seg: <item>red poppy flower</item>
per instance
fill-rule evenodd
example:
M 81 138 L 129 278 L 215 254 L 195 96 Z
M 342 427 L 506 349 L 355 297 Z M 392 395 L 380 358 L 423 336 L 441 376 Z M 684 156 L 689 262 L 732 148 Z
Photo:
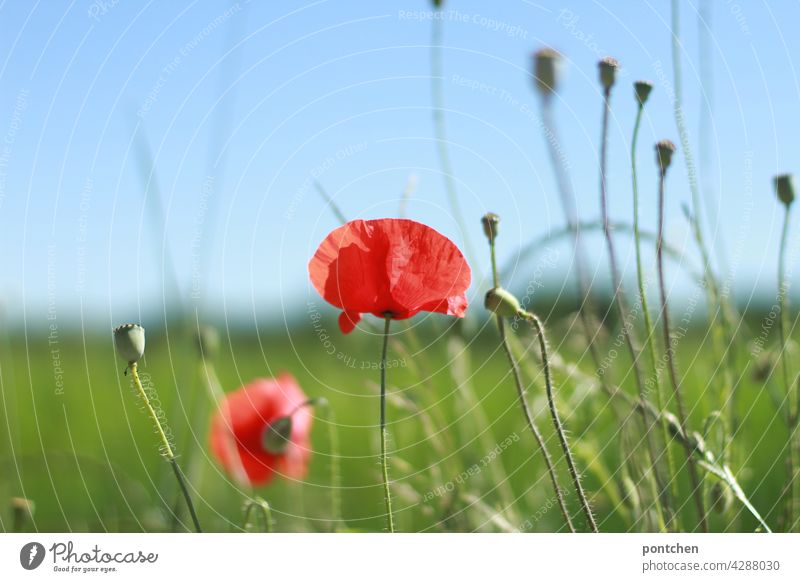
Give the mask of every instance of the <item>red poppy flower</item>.
M 453 242 L 432 228 L 411 220 L 399 219 L 379 219 L 375 220 L 354 220 L 334 230 L 324 239 L 309 263 L 310 278 L 315 288 L 326 301 L 343 310 L 339 318 L 340 329 L 345 334 L 351 332 L 365 312 L 382 318 L 389 313 L 393 319 L 406 319 L 421 311 L 436 312 L 463 318 L 468 305 L 465 293 L 470 284 L 471 272 L 462 254 Z
M 276 379 L 258 379 L 227 395 L 212 420 L 210 438 L 212 452 L 226 471 L 239 481 L 256 485 L 263 485 L 269 482 L 275 473 L 292 478 L 301 478 L 305 476 L 310 456 L 310 435 L 312 420 L 306 397 L 294 378 L 289 373 L 283 373 Z

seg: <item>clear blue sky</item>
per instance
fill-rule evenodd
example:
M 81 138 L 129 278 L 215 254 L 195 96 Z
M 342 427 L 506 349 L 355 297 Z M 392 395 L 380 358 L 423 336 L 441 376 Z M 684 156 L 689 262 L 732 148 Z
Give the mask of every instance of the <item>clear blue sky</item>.
M 349 217 L 396 216 L 401 193 L 412 173 L 418 182 L 407 213 L 464 243 L 450 212 L 434 143 L 430 82 L 431 10 L 428 1 L 378 2 L 152 2 L 78 0 L 71 2 L 1 2 L 0 9 L 0 246 L 3 254 L 0 293 L 5 310 L 13 319 L 26 312 L 31 323 L 46 323 L 48 304 L 66 321 L 84 317 L 118 322 L 161 310 L 175 280 L 187 305 L 194 288 L 209 311 L 272 320 L 302 307 L 310 295 L 305 264 L 318 243 L 338 222 L 310 185 L 315 175 Z M 612 101 L 610 184 L 613 218 L 630 222 L 629 145 L 635 110 L 630 83 L 641 78 L 655 81 L 639 147 L 643 222 L 655 227 L 655 170 L 651 145 L 660 138 L 678 139 L 669 93 L 673 85 L 669 1 L 488 2 L 447 0 L 443 14 L 446 120 L 454 173 L 481 271 L 486 271 L 486 251 L 478 220 L 488 209 L 503 215 L 500 257 L 510 260 L 521 243 L 562 226 L 562 216 L 537 117 L 538 103 L 528 72 L 531 51 L 550 44 L 568 58 L 556 109 L 583 219 L 598 217 L 597 154 L 601 106 L 595 63 L 603 55 L 617 56 L 625 69 Z M 681 1 L 685 113 L 707 203 L 706 223 L 727 245 L 727 265 L 738 293 L 772 292 L 781 211 L 771 192 L 771 176 L 779 171 L 800 171 L 800 85 L 792 56 L 800 54 L 798 2 Z M 669 187 L 670 238 L 694 256 L 679 206 L 691 199 L 681 157 Z M 603 245 L 597 237 L 590 239 L 600 278 L 605 278 Z M 634 273 L 630 247 L 621 238 L 620 249 L 628 278 Z M 556 280 L 568 263 L 568 249 L 562 246 L 559 263 L 547 277 Z M 535 259 L 513 279 L 524 287 Z M 156 172 L 143 161 L 148 143 Z M 486 287 L 474 285 L 473 300 Z M 705 122 L 707 144 L 699 139 Z

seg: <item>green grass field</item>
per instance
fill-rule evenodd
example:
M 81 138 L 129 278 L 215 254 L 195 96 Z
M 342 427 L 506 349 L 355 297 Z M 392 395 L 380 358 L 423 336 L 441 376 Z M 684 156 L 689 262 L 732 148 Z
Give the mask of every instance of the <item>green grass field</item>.
M 157 454 L 157 440 L 114 351 L 111 334 L 59 331 L 55 344 L 46 335 L 10 335 L 0 355 L 2 425 L 0 498 L 25 497 L 36 502 L 35 518 L 23 529 L 43 531 L 164 531 L 190 526 L 170 468 Z M 444 317 L 432 317 L 410 335 L 407 324 L 391 342 L 388 374 L 391 470 L 397 527 L 401 531 L 555 531 L 564 528 L 541 458 L 524 421 L 492 321 L 468 320 L 466 332 Z M 331 343 L 320 341 L 319 327 L 301 323 L 289 329 L 225 335 L 214 365 L 226 392 L 252 379 L 288 370 L 296 376 L 308 396 L 325 396 L 336 414 L 333 426 L 321 409 L 315 413 L 312 463 L 304 482 L 277 481 L 254 492 L 271 504 L 276 531 L 383 530 L 385 526 L 378 455 L 378 342 L 367 327 L 343 337 L 332 319 L 322 319 Z M 552 317 L 548 325 L 551 345 L 559 360 L 577 364 L 582 372 L 569 377 L 562 365 L 555 370 L 559 404 L 601 531 L 653 530 L 642 443 L 643 425 L 639 416 L 598 390 L 590 361 L 566 317 Z M 170 333 L 148 328 L 147 356 L 139 371 L 151 377 L 206 531 L 240 530 L 244 497 L 211 459 L 206 441 L 211 405 L 191 331 L 176 327 Z M 777 373 L 765 381 L 755 379 L 756 362 L 741 345 L 736 348 L 743 373 L 737 391 L 740 425 L 729 449 L 729 464 L 749 499 L 773 529 L 779 529 L 780 493 L 786 479 L 783 458 L 787 433 L 769 396 L 769 385 L 778 381 Z M 693 427 L 698 430 L 713 409 L 722 376 L 709 351 L 709 340 L 696 328 L 680 342 L 678 355 Z M 530 401 L 552 454 L 561 460 L 547 412 L 538 358 L 530 348 L 523 359 Z M 724 509 L 710 514 L 711 531 L 754 531 L 758 522 L 729 494 Z M 343 523 L 332 524 L 331 426 L 338 436 Z M 690 499 L 683 448 L 674 443 L 673 452 L 680 468 L 681 513 L 687 530 L 697 523 Z M 711 501 L 717 480 L 703 471 L 705 495 Z M 580 530 L 585 530 L 574 494 L 567 499 Z M 622 349 L 611 376 L 629 367 Z M 8 509 L 3 511 L 0 527 L 7 532 L 13 527 Z M 570 484 L 563 461 L 558 462 L 563 485 Z M 631 378 L 626 378 L 623 389 L 634 394 Z M 526 330 L 520 337 L 530 346 L 533 336 Z M 173 520 L 174 507 L 183 526 Z

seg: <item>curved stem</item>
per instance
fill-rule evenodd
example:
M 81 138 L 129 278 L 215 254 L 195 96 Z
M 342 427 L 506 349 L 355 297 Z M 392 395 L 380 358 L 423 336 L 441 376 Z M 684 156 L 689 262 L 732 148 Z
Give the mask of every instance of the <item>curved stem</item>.
M 664 411 L 664 399 L 657 361 L 656 347 L 654 341 L 655 333 L 648 305 L 642 262 L 641 239 L 639 213 L 639 199 L 636 154 L 639 132 L 643 111 L 643 106 L 640 102 L 638 106 L 631 144 L 631 160 L 633 195 L 633 226 L 638 288 L 645 327 L 645 348 L 648 353 L 652 375 L 651 380 L 655 388 L 657 408 Z M 669 514 L 667 526 L 673 525 L 676 530 L 680 530 L 679 516 L 671 510 L 672 503 L 671 496 L 677 497 L 678 493 L 675 466 L 670 446 L 671 440 L 667 424 L 662 418 L 660 425 L 665 449 L 663 453 L 666 457 L 668 486 L 663 490 L 664 507 Z
M 260 497 L 256 497 L 255 499 L 248 499 L 245 504 L 242 529 L 246 532 L 249 525 L 250 516 L 253 509 L 257 507 L 259 509 L 263 519 L 264 525 L 264 533 L 272 533 L 273 529 L 273 523 L 271 509 L 267 501 Z
M 599 531 L 582 486 L 578 473 L 555 402 L 546 338 L 543 325 L 539 318 L 535 314 L 528 312 L 524 315 L 532 325 L 537 336 L 543 365 L 548 405 L 555 430 L 567 461 L 570 474 L 583 511 L 591 528 L 595 534 Z
M 383 481 L 384 495 L 388 532 L 394 533 L 394 525 L 391 502 L 391 493 L 389 483 L 388 471 L 387 446 L 386 411 L 386 365 L 388 346 L 389 331 L 391 316 L 386 314 L 383 336 L 383 343 L 380 370 L 380 382 L 381 386 L 380 401 L 380 420 L 381 442 L 381 464 Z
M 506 276 L 519 267 L 523 262 L 528 260 L 538 251 L 549 248 L 547 244 L 555 242 L 567 237 L 573 237 L 574 233 L 572 227 L 566 226 L 535 238 L 522 246 L 516 256 L 509 259 L 500 271 L 502 277 Z M 703 275 L 691 266 L 682 252 L 671 246 L 665 240 L 664 247 L 665 256 L 677 263 L 679 267 L 684 269 L 690 277 L 700 284 L 704 283 Z M 581 221 L 576 227 L 582 232 L 589 232 L 602 231 L 603 227 L 602 221 Z M 615 234 L 626 234 L 633 235 L 633 228 L 631 224 L 619 221 L 611 221 L 610 225 Z M 655 244 L 656 238 L 655 233 L 640 228 L 640 236 L 641 240 Z
M 702 532 L 708 533 L 708 527 L 699 479 L 693 454 L 693 450 L 688 438 L 687 418 L 679 383 L 671 337 L 663 264 L 664 195 L 665 180 L 666 174 L 662 169 L 659 180 L 658 209 L 658 235 L 656 248 L 663 334 L 670 378 L 676 402 L 681 432 L 687 437 L 684 443 L 693 496 L 695 503 Z
M 576 532 L 564 500 L 564 494 L 558 483 L 555 469 L 550 455 L 545 445 L 544 439 L 536 426 L 525 396 L 525 391 L 517 363 L 510 348 L 503 319 L 498 316 L 497 321 L 502 346 L 507 356 L 517 390 L 519 401 L 529 428 L 535 439 L 544 459 L 549 477 L 553 486 L 560 509 L 567 525 L 572 533 Z
M 138 364 L 132 361 L 129 365 L 134 385 L 155 427 L 161 441 L 161 454 L 171 465 L 182 493 L 185 499 L 195 528 L 198 533 L 202 532 L 196 512 L 183 475 L 177 463 L 174 452 L 156 411 L 153 408 L 149 398 L 143 387 L 138 374 Z

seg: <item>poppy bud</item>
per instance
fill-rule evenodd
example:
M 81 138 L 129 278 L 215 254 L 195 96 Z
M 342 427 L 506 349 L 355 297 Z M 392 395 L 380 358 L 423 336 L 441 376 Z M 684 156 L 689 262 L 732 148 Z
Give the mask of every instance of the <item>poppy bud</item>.
M 598 65 L 599 69 L 599 75 L 600 81 L 604 89 L 607 91 L 611 89 L 615 83 L 616 77 L 619 67 L 619 62 L 615 59 L 611 57 L 605 57 L 599 61 Z
M 513 294 L 500 287 L 496 287 L 487 292 L 485 298 L 485 305 L 486 309 L 501 317 L 513 317 L 519 314 L 522 310 L 520 303 Z
M 35 503 L 29 499 L 18 497 L 12 497 L 10 503 L 14 531 L 18 531 L 21 530 L 25 523 L 33 519 L 35 508 Z
M 653 88 L 652 82 L 646 81 L 638 81 L 634 83 L 635 95 L 636 99 L 640 106 L 643 106 L 647 100 Z
M 291 416 L 285 416 L 277 419 L 268 425 L 264 432 L 262 439 L 262 443 L 264 448 L 267 452 L 275 455 L 279 455 L 284 453 L 289 444 L 293 425 Z
M 784 205 L 788 206 L 795 200 L 795 193 L 793 180 L 793 176 L 790 174 L 782 174 L 774 177 L 773 181 L 776 192 L 779 199 Z
M 124 324 L 114 329 L 114 338 L 117 351 L 122 358 L 130 364 L 136 363 L 143 357 L 145 349 L 145 332 L 143 327 L 137 324 Z
M 657 160 L 661 173 L 665 174 L 671 162 L 672 156 L 676 150 L 675 144 L 669 140 L 661 140 L 656 145 Z
M 219 351 L 220 341 L 219 335 L 216 329 L 210 326 L 201 326 L 197 332 L 196 338 L 196 344 L 200 357 L 206 360 L 210 360 L 214 359 Z
M 534 71 L 536 87 L 544 97 L 555 91 L 557 82 L 561 59 L 560 53 L 550 48 L 544 48 L 534 53 Z
M 498 233 L 498 229 L 500 218 L 497 214 L 489 212 L 483 216 L 481 220 L 482 222 L 484 232 L 490 243 L 493 243 Z

